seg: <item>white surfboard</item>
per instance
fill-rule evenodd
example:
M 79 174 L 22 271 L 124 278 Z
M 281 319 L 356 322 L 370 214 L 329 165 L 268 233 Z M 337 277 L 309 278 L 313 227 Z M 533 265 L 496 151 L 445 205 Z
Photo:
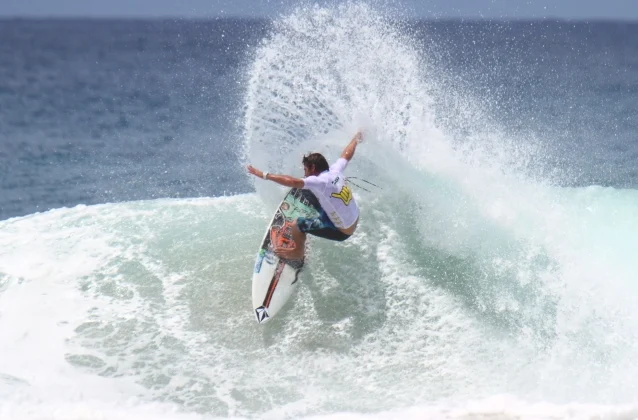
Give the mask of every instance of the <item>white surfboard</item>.
M 304 264 L 304 260 L 282 260 L 273 253 L 275 242 L 284 247 L 292 247 L 295 243 L 291 240 L 290 227 L 298 217 L 314 218 L 319 216 L 319 204 L 316 198 L 309 190 L 297 189 L 291 189 L 282 201 L 269 225 L 263 240 L 256 259 L 252 281 L 252 299 L 254 312 L 259 323 L 266 322 L 282 309 L 296 288 L 299 274 Z

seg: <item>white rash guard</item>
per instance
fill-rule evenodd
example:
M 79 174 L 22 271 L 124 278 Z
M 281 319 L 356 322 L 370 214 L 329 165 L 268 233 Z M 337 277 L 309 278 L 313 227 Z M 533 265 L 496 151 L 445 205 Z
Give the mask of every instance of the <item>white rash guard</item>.
M 350 189 L 345 183 L 343 173 L 349 161 L 343 158 L 339 158 L 328 170 L 323 172 L 317 176 L 309 176 L 304 179 L 304 188 L 309 190 L 314 193 L 325 212 L 337 228 L 342 229 L 346 229 L 352 226 L 356 222 L 359 215 L 359 209 Z

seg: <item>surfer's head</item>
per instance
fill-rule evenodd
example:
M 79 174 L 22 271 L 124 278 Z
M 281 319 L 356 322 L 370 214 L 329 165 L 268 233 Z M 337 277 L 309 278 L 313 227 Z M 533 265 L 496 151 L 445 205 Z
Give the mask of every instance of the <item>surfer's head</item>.
M 317 175 L 329 169 L 329 166 L 327 161 L 323 155 L 319 153 L 312 153 L 303 157 L 302 163 L 304 167 L 304 176 Z

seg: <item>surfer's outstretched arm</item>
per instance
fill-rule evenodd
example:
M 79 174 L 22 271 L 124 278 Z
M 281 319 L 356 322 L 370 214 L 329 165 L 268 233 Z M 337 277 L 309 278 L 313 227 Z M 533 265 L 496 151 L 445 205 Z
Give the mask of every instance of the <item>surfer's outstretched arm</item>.
M 349 161 L 350 161 L 354 155 L 358 142 L 359 144 L 362 140 L 362 135 L 361 131 L 358 131 L 347 146 L 346 146 L 341 155 L 341 158 L 343 158 Z
M 249 173 L 253 175 L 263 179 L 272 181 L 284 186 L 294 188 L 304 188 L 304 181 L 301 179 L 286 175 L 272 174 L 265 172 L 253 167 L 252 165 L 248 165 L 247 169 Z

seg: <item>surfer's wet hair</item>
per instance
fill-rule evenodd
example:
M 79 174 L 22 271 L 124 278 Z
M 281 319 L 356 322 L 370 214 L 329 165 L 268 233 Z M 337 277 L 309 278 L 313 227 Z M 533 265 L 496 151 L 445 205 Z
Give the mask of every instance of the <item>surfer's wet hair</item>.
M 310 169 L 315 164 L 315 171 L 320 173 L 325 171 L 329 169 L 329 165 L 327 161 L 323 155 L 319 153 L 311 153 L 308 155 L 303 157 L 302 164 Z

